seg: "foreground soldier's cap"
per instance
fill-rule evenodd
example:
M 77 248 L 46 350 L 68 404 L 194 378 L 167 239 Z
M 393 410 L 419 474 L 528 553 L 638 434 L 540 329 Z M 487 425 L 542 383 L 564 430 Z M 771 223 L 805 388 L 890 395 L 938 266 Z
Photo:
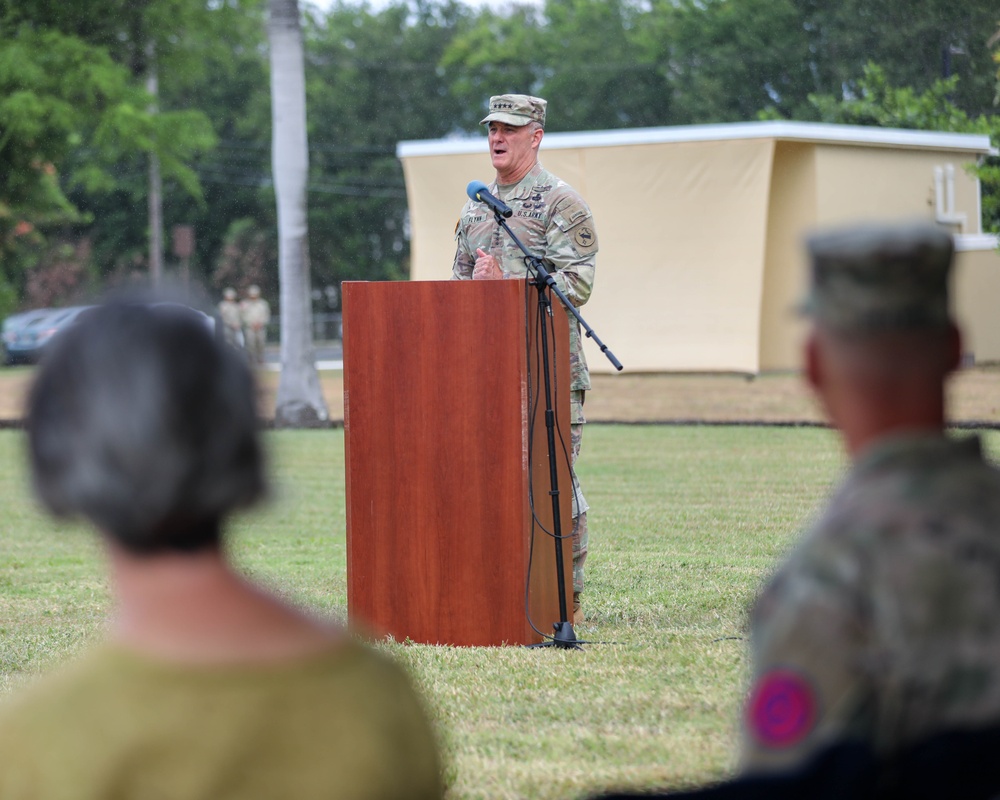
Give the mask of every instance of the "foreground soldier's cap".
M 487 124 L 493 120 L 520 127 L 532 122 L 538 122 L 544 129 L 547 101 L 543 99 L 527 95 L 513 94 L 507 94 L 490 97 L 489 113 L 479 124 Z
M 861 333 L 883 330 L 945 328 L 949 323 L 948 281 L 954 249 L 952 236 L 936 225 L 925 222 L 857 225 L 819 233 L 808 238 L 807 246 L 811 259 L 811 277 L 809 291 L 802 309 L 806 315 L 825 327 L 845 333 Z

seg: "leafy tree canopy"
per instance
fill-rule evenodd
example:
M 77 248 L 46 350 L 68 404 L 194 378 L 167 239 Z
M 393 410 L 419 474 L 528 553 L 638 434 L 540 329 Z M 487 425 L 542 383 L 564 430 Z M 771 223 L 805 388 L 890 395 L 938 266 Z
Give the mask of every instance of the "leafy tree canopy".
M 344 0 L 324 14 L 300 1 L 305 34 L 309 140 L 309 251 L 319 310 L 328 310 L 340 280 L 405 277 L 409 250 L 404 182 L 394 149 L 398 140 L 483 135 L 478 123 L 490 95 L 507 91 L 532 92 L 550 100 L 549 130 L 584 130 L 746 120 L 760 116 L 953 130 L 995 130 L 1000 44 L 996 0 L 614 0 L 546 0 L 542 5 L 508 4 L 473 9 L 455 0 L 397 0 L 377 10 L 362 0 Z M 28 274 L 79 258 L 94 275 L 144 269 L 148 244 L 146 154 L 157 152 L 164 170 L 164 225 L 189 224 L 195 229 L 194 273 L 212 285 L 260 283 L 275 301 L 277 273 L 265 4 L 259 0 L 0 0 L 0 163 L 6 178 L 0 190 L 0 298 L 24 296 Z M 981 171 L 987 222 L 1000 225 L 994 202 L 992 160 Z M 159 79 L 159 114 L 152 114 L 144 80 L 154 63 Z

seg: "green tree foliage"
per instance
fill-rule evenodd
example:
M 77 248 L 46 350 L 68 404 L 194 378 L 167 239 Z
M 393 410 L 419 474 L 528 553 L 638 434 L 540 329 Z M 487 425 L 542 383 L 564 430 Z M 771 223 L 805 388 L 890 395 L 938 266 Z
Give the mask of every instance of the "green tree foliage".
M 490 95 L 509 91 L 545 96 L 554 110 L 546 127 L 551 130 L 607 129 L 665 124 L 670 118 L 672 92 L 646 29 L 652 15 L 628 0 L 548 0 L 541 10 L 529 5 L 517 6 L 505 13 L 483 10 L 469 29 L 454 38 L 440 62 L 455 74 L 451 92 L 462 101 L 461 126 L 466 130 L 475 130 Z
M 780 109 L 783 116 L 794 117 L 812 87 L 808 65 L 810 56 L 801 15 L 790 0 L 656 0 L 648 22 L 642 25 L 651 42 L 650 47 L 666 71 L 669 89 L 673 94 L 670 116 L 660 122 L 675 124 L 739 121 L 750 119 L 763 107 L 770 105 Z
M 55 30 L 103 50 L 114 62 L 123 66 L 135 77 L 145 77 L 153 53 L 161 68 L 172 75 L 171 85 L 187 87 L 210 76 L 206 56 L 215 48 L 214 35 L 225 35 L 224 28 L 214 24 L 224 18 L 226 23 L 234 23 L 237 17 L 259 6 L 259 0 L 142 0 L 64 0 L 58 3 L 47 0 L 0 0 L 0 17 L 13 25 L 25 24 L 38 29 Z
M 230 227 L 240 220 L 254 220 L 270 251 L 276 253 L 277 244 L 270 153 L 271 124 L 264 8 L 260 2 L 236 2 L 216 3 L 185 31 L 184 41 L 191 53 L 176 70 L 169 59 L 160 68 L 160 96 L 162 109 L 194 109 L 203 111 L 216 137 L 216 145 L 190 161 L 202 188 L 203 200 L 186 192 L 175 180 L 164 182 L 164 218 L 167 235 L 175 224 L 192 225 L 195 231 L 194 271 L 217 289 L 231 281 L 211 277 L 225 249 L 233 245 Z M 260 281 L 256 275 L 233 274 L 233 285 L 242 289 L 254 282 L 277 295 L 276 258 L 269 263 L 270 275 L 268 281 Z M 144 202 L 146 189 L 142 163 L 133 166 L 135 203 Z M 132 246 L 142 252 L 145 230 L 144 219 L 140 228 L 131 235 Z M 107 263 L 122 251 L 109 251 Z M 197 69 L 188 66 L 187 61 L 197 62 Z M 242 235 L 234 241 L 246 241 Z
M 125 0 L 53 3 L 43 0 L 0 1 L 0 28 L 5 34 L 0 57 L 15 65 L 13 83 L 24 82 L 22 94 L 62 99 L 76 115 L 75 129 L 92 120 L 92 138 L 86 143 L 79 134 L 65 143 L 89 148 L 70 180 L 89 190 L 110 188 L 115 183 L 104 167 L 134 152 L 157 152 L 165 175 L 178 181 L 187 193 L 197 196 L 201 190 L 195 174 L 189 165 L 194 156 L 212 145 L 214 138 L 204 111 L 191 108 L 153 115 L 147 113 L 150 100 L 141 89 L 152 47 L 162 68 L 170 72 L 175 94 L 180 94 L 205 75 L 205 55 L 212 49 L 204 28 L 214 18 L 204 5 L 193 0 L 154 0 L 145 4 Z M 56 117 L 53 136 L 63 138 Z M 190 35 L 199 29 L 203 36 Z
M 478 123 L 490 94 L 512 91 L 534 93 L 550 100 L 549 130 L 583 130 L 748 120 L 760 116 L 955 130 L 991 130 L 997 86 L 997 0 L 589 0 L 561 0 L 471 8 L 456 0 L 395 0 L 377 10 L 363 0 L 342 0 L 328 12 L 304 10 L 309 145 L 308 224 L 312 281 L 322 299 L 344 279 L 392 279 L 406 276 L 408 252 L 405 188 L 395 150 L 398 140 L 483 135 Z M 164 167 L 164 228 L 187 223 L 195 228 L 194 273 L 211 286 L 259 284 L 277 302 L 276 225 L 270 149 L 271 128 L 265 3 L 255 0 L 0 0 L 0 166 L 6 171 L 0 201 L 0 297 L 24 293 L 27 274 L 80 257 L 101 275 L 147 269 L 147 153 L 156 150 Z M 154 54 L 159 74 L 159 115 L 150 115 L 142 82 Z M 983 166 L 984 210 L 996 220 L 994 166 Z M 68 285 L 53 279 L 36 285 Z
M 504 14 L 485 8 L 468 28 L 457 32 L 439 57 L 442 65 L 452 77 L 450 93 L 461 100 L 461 107 L 455 120 L 464 131 L 475 131 L 484 112 L 487 97 L 502 92 L 518 92 L 541 95 L 545 66 L 540 58 L 539 43 L 544 36 L 543 19 L 538 10 L 529 5 L 513 7 Z
M 994 99 L 994 105 L 1000 105 L 1000 23 L 998 23 L 998 30 L 990 39 L 988 43 L 993 49 L 992 59 L 997 66 L 996 75 L 996 93 Z
M 137 8 L 153 18 L 164 9 L 150 5 L 108 2 L 56 4 L 23 0 L 0 3 L 0 159 L 6 178 L 0 194 L 0 281 L 24 295 L 28 269 L 61 268 L 47 253 L 65 251 L 65 246 L 47 248 L 47 239 L 87 238 L 86 247 L 71 246 L 72 251 L 90 254 L 90 237 L 100 238 L 102 227 L 87 202 L 106 194 L 122 196 L 128 181 L 128 165 L 144 153 L 156 152 L 164 174 L 190 196 L 200 197 L 200 185 L 190 164 L 196 155 L 213 145 L 215 137 L 204 113 L 191 108 L 151 115 L 150 101 L 136 75 L 140 49 L 129 34 L 141 30 Z M 176 6 L 182 0 L 163 0 L 163 4 Z M 134 217 L 135 201 L 127 205 Z
M 0 55 L 0 161 L 5 177 L 0 196 L 6 217 L 33 221 L 52 216 L 70 217 L 73 211 L 56 178 L 56 168 L 74 148 L 86 144 L 96 147 L 131 133 L 129 123 L 135 95 L 129 92 L 126 75 L 114 65 L 103 51 L 55 31 L 40 31 L 24 26 L 8 32 Z
M 907 86 L 899 87 L 891 84 L 883 67 L 870 62 L 864 67 L 863 75 L 856 83 L 856 92 L 846 98 L 840 96 L 819 94 L 810 95 L 810 101 L 822 121 L 893 128 L 990 133 L 990 119 L 984 116 L 973 118 L 952 102 L 959 82 L 958 76 L 937 80 L 925 91 L 919 91 Z
M 960 77 L 953 96 L 954 105 L 971 115 L 977 116 L 991 111 L 994 85 L 988 42 L 998 25 L 998 7 L 994 0 L 800 0 L 794 0 L 800 11 L 812 58 L 810 64 L 815 83 L 814 91 L 841 95 L 843 86 L 849 89 L 861 79 L 864 65 L 870 62 L 879 63 L 891 85 L 910 87 L 918 91 L 929 90 L 937 80 L 955 75 Z
M 218 161 L 227 157 L 228 150 L 215 147 L 221 137 L 234 138 L 251 99 L 263 94 L 262 119 L 266 120 L 266 65 L 263 61 L 263 15 L 258 0 L 229 0 L 207 3 L 196 0 L 153 0 L 144 4 L 120 0 L 104 0 L 114 12 L 101 29 L 102 39 L 112 38 L 108 52 L 129 71 L 136 86 L 143 85 L 154 52 L 159 89 L 157 114 L 148 114 L 149 97 L 142 108 L 153 126 L 141 147 L 120 150 L 113 183 L 72 194 L 74 201 L 100 223 L 90 229 L 94 242 L 94 260 L 104 277 L 131 272 L 145 273 L 148 247 L 148 221 L 144 211 L 148 194 L 147 153 L 156 152 L 164 180 L 164 211 L 167 242 L 174 224 L 192 224 L 196 231 L 195 267 L 202 269 L 222 247 L 226 228 L 234 218 L 246 215 L 250 208 L 264 208 L 273 197 L 258 199 L 259 183 L 250 189 L 234 192 L 231 185 L 220 187 L 211 179 L 218 175 Z M 267 165 L 266 140 L 255 142 L 263 165 Z M 258 140 L 266 126 L 255 125 L 252 134 Z M 61 24 L 72 25 L 76 18 L 71 15 Z
M 409 7 L 399 2 L 376 14 L 363 6 L 344 5 L 334 10 L 325 20 L 317 21 L 307 30 L 307 83 L 311 172 L 309 204 L 310 250 L 314 281 L 318 287 L 334 286 L 349 279 L 396 279 L 404 277 L 407 254 L 405 185 L 394 147 L 402 139 L 438 138 L 452 132 L 466 109 L 449 91 L 451 72 L 439 63 L 452 38 L 466 27 L 470 12 L 455 1 L 436 4 L 421 1 Z
M 26 288 L 27 270 L 35 264 L 46 243 L 41 231 L 80 220 L 81 216 L 65 194 L 65 186 L 75 181 L 93 184 L 104 174 L 99 159 L 116 140 L 130 139 L 137 133 L 132 115 L 136 94 L 129 89 L 127 73 L 115 66 L 104 51 L 58 32 L 22 25 L 6 31 L 0 51 L 0 168 L 5 178 L 0 187 L 0 311 L 9 310 Z M 84 169 L 60 176 L 59 167 L 82 147 L 95 154 Z
M 552 130 L 570 130 L 651 126 L 661 124 L 670 117 L 672 94 L 665 74 L 648 48 L 648 43 L 642 34 L 645 12 L 627 0 L 548 0 L 545 7 L 546 28 L 540 35 L 537 50 L 543 62 L 542 72 L 544 76 L 542 94 L 553 101 Z

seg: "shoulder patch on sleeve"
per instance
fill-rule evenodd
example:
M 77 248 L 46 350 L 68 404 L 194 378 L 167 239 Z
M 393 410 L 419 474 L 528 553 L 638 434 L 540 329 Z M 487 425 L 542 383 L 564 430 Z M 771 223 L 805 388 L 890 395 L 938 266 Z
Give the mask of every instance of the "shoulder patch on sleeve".
M 778 749 L 791 747 L 802 741 L 811 731 L 815 724 L 817 715 L 817 702 L 814 690 L 808 681 L 796 672 L 788 669 L 775 669 L 760 676 L 752 689 L 746 712 L 746 728 L 761 746 Z
M 568 198 L 564 201 L 560 200 L 556 205 L 553 221 L 564 232 L 592 217 L 590 209 L 581 198 Z
M 578 248 L 583 251 L 588 251 L 594 248 L 597 243 L 597 237 L 595 232 L 592 227 L 586 224 L 582 224 L 577 227 L 573 233 L 574 240 Z
M 581 198 L 571 198 L 569 202 L 561 205 L 553 215 L 553 222 L 570 241 L 580 255 L 587 255 L 596 250 L 598 242 L 596 231 L 590 209 Z

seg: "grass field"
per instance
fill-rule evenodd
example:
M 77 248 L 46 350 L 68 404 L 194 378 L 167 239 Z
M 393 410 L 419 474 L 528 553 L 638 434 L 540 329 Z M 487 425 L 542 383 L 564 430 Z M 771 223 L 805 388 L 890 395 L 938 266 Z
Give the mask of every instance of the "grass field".
M 835 434 L 822 428 L 590 425 L 578 467 L 591 505 L 591 549 L 585 605 L 589 622 L 578 633 L 595 642 L 582 652 L 509 648 L 452 648 L 394 644 L 384 646 L 410 667 L 441 733 L 451 798 L 569 798 L 613 786 L 689 785 L 727 774 L 734 766 L 739 710 L 746 680 L 746 611 L 767 574 L 840 476 L 845 464 Z M 98 548 L 89 532 L 54 523 L 36 512 L 24 476 L 21 431 L 0 431 L 0 506 L 5 510 L 0 548 L 0 697 L 68 658 L 102 634 L 110 597 Z M 273 500 L 263 509 L 235 520 L 230 541 L 234 557 L 243 570 L 298 603 L 339 619 L 347 613 L 343 432 L 336 430 L 267 433 L 274 484 Z M 991 453 L 1000 453 L 1000 434 L 985 436 Z

